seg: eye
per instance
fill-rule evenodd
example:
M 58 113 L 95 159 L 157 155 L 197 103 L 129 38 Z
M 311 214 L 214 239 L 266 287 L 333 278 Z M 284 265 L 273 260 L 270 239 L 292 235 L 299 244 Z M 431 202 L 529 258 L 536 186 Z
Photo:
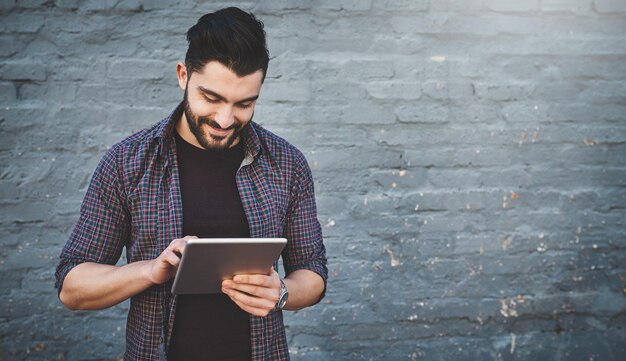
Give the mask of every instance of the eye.
M 236 106 L 241 109 L 246 109 L 251 107 L 252 106 L 252 102 L 248 102 L 250 103 L 238 103 Z
M 218 103 L 219 101 L 218 99 L 214 99 L 207 96 L 205 96 L 205 99 L 210 103 Z

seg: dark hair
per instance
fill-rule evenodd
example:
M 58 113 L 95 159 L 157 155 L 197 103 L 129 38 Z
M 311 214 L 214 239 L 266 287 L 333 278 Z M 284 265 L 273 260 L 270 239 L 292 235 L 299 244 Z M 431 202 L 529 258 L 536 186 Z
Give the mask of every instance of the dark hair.
M 239 76 L 249 75 L 262 69 L 264 80 L 269 61 L 269 53 L 267 49 L 263 23 L 253 15 L 235 7 L 229 7 L 203 16 L 187 31 L 187 39 L 189 46 L 185 58 L 185 62 L 189 76 L 194 72 L 200 72 L 209 61 L 218 61 L 233 71 Z

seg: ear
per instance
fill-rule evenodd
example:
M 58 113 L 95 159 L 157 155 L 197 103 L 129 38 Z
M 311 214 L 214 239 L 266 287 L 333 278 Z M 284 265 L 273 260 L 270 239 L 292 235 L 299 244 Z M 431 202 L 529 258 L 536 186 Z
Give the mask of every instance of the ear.
M 186 67 L 184 63 L 182 62 L 177 62 L 176 69 L 179 86 L 181 89 L 185 90 L 187 85 L 188 79 L 188 75 Z

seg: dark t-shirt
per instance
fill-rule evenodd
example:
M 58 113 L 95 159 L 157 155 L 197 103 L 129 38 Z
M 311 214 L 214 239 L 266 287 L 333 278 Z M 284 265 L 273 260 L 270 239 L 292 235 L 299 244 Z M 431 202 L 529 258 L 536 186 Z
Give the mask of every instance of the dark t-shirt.
M 241 142 L 234 147 L 224 150 L 202 150 L 188 143 L 176 132 L 176 145 L 183 210 L 183 235 L 194 235 L 200 238 L 220 238 L 249 237 L 249 228 L 235 180 L 235 175 L 244 157 L 244 152 Z M 174 326 L 168 352 L 168 360 L 228 360 L 250 360 L 249 315 L 223 294 L 210 294 L 208 295 L 178 295 Z

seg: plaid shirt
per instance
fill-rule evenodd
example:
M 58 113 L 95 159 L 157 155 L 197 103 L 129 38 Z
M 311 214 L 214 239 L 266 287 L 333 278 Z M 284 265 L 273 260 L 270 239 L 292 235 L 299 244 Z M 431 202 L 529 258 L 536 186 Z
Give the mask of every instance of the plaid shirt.
M 180 104 L 169 116 L 150 129 L 140 131 L 112 147 L 102 159 L 93 176 L 81 207 L 79 220 L 60 256 L 61 260 L 56 272 L 56 286 L 60 291 L 66 274 L 82 261 L 116 265 L 125 246 L 128 263 L 155 259 L 173 239 L 181 238 L 183 215 L 174 136 L 175 126 L 183 111 Z M 241 134 L 246 155 L 235 178 L 249 225 L 251 237 L 283 237 L 289 240 L 282 254 L 286 275 L 298 269 L 306 269 L 318 273 L 326 284 L 327 275 L 326 259 L 321 230 L 317 215 L 311 171 L 302 153 L 284 140 L 251 121 Z M 153 286 L 131 298 L 127 323 L 125 360 L 164 360 L 174 322 L 176 296 L 171 294 L 172 280 L 164 284 Z M 289 360 L 282 312 L 273 312 L 263 318 L 250 315 L 250 332 L 252 360 Z

